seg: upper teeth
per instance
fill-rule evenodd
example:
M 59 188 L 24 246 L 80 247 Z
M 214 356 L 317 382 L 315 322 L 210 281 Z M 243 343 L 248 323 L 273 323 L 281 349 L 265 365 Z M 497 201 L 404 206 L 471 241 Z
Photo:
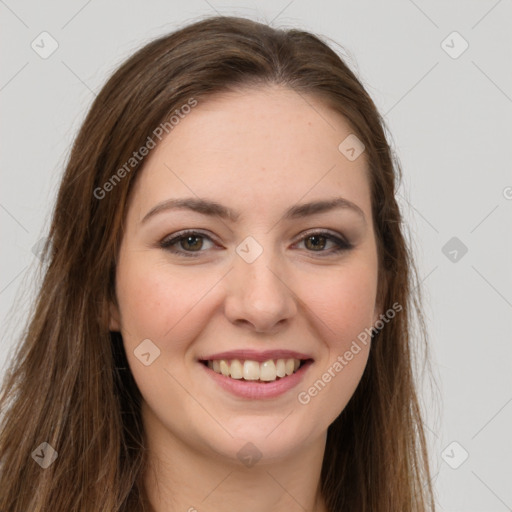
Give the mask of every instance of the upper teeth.
M 289 358 L 285 359 L 270 360 L 260 363 L 256 361 L 250 360 L 241 361 L 236 359 L 230 361 L 222 359 L 220 360 L 209 360 L 207 363 L 209 368 L 213 369 L 217 373 L 236 379 L 254 380 L 271 381 L 275 381 L 277 377 L 281 378 L 291 374 L 299 368 L 300 364 L 300 359 Z

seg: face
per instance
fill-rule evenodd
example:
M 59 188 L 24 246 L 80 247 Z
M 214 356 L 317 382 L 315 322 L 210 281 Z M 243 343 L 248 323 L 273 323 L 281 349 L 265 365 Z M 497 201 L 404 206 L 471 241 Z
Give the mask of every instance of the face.
M 365 154 L 351 161 L 337 147 L 352 131 L 345 119 L 314 98 L 301 96 L 285 88 L 273 87 L 219 95 L 199 103 L 146 158 L 144 169 L 136 181 L 130 201 L 116 274 L 117 305 L 111 308 L 111 330 L 121 331 L 129 364 L 143 398 L 143 417 L 147 431 L 205 454 L 236 461 L 239 450 L 251 441 L 265 461 L 282 459 L 325 437 L 327 428 L 344 408 L 357 387 L 367 361 L 370 343 L 352 343 L 376 321 L 380 312 L 376 305 L 378 263 Z M 192 201 L 173 208 L 170 201 L 186 199 Z M 345 199 L 329 209 L 324 202 Z M 320 207 L 303 207 L 318 202 Z

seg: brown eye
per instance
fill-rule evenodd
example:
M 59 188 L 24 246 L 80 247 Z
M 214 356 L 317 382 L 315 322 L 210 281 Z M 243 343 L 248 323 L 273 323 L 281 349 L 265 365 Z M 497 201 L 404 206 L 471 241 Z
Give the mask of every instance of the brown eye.
M 201 252 L 213 247 L 213 241 L 207 235 L 194 231 L 190 231 L 188 232 L 183 232 L 160 242 L 160 247 L 172 253 L 185 256 L 194 257 L 199 256 Z M 204 244 L 205 240 L 211 244 L 210 246 Z
M 206 250 L 214 248 L 214 243 L 210 237 L 202 233 L 193 231 L 179 233 L 160 242 L 160 247 L 171 253 L 189 257 L 197 257 Z M 304 242 L 306 248 L 308 252 L 315 252 L 322 256 L 328 256 L 352 249 L 353 245 L 343 239 L 328 232 L 315 232 L 304 235 L 298 243 Z M 332 244 L 329 251 L 328 243 Z M 205 241 L 211 245 L 204 245 Z
M 342 238 L 334 235 L 328 232 L 315 232 L 313 233 L 307 233 L 299 240 L 299 244 L 303 242 L 308 252 L 315 252 L 327 256 L 352 249 L 353 245 Z M 332 244 L 331 249 L 327 247 L 330 242 Z
M 319 235 L 312 235 L 304 239 L 307 247 L 310 249 L 315 250 L 323 250 L 327 242 L 326 241 L 326 237 Z M 309 247 L 307 241 L 311 241 L 311 243 Z
M 186 250 L 190 250 L 195 251 L 201 248 L 203 244 L 202 237 L 198 236 L 187 236 L 179 240 L 179 242 L 182 248 Z

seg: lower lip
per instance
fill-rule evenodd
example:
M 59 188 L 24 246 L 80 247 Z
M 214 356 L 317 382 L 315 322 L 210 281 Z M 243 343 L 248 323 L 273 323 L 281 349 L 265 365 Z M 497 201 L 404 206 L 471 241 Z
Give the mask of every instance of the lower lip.
M 224 389 L 239 397 L 250 399 L 257 399 L 274 398 L 283 394 L 295 387 L 301 382 L 306 372 L 314 361 L 307 361 L 293 374 L 268 383 L 264 383 L 234 379 L 225 376 L 214 371 L 202 363 L 199 363 L 211 378 L 220 386 Z

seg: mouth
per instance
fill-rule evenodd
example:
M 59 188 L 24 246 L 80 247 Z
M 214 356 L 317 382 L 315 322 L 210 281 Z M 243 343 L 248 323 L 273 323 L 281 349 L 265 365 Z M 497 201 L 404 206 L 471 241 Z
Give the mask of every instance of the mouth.
M 269 359 L 261 362 L 249 359 L 218 359 L 200 360 L 200 363 L 212 370 L 216 373 L 228 378 L 241 381 L 248 381 L 258 383 L 268 383 L 275 382 L 290 376 L 297 372 L 306 364 L 313 361 L 312 359 L 286 358 L 279 358 L 277 359 Z

